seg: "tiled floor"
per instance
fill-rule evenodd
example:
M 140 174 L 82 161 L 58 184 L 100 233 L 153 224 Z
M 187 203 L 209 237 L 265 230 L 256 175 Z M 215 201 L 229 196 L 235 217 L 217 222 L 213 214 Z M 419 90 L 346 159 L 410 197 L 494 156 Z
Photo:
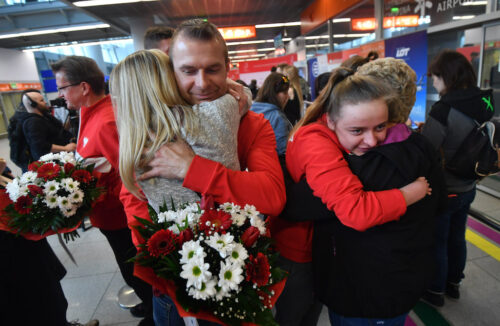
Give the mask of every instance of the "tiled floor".
M 79 319 L 81 323 L 93 318 L 99 319 L 102 326 L 113 325 L 119 325 L 130 326 L 138 324 L 139 319 L 132 316 L 129 312 L 118 305 L 117 298 L 117 293 L 124 284 L 111 250 L 106 240 L 99 230 L 93 228 L 81 233 L 81 238 L 69 243 L 68 247 L 76 259 L 78 266 L 74 265 L 62 249 L 55 236 L 49 237 L 49 241 L 56 253 L 67 269 L 68 273 L 61 283 L 69 304 L 67 314 L 68 320 Z M 483 325 L 491 326 L 500 325 L 500 262 L 468 242 L 468 259 L 465 272 L 466 276 L 461 289 L 462 298 L 457 301 L 451 301 L 447 299 L 445 306 L 438 310 L 451 324 L 456 326 Z M 500 210 L 500 200 L 479 192 L 473 206 L 496 215 Z M 4 139 L 0 139 L 0 157 L 8 158 L 8 142 Z M 329 325 L 326 309 L 324 309 L 320 319 L 319 326 Z M 9 163 L 17 175 L 20 171 Z

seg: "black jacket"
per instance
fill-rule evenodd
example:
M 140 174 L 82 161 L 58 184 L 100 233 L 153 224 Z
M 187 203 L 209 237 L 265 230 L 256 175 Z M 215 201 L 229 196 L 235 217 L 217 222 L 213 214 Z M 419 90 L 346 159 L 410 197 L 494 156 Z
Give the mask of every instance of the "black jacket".
M 436 150 L 441 151 L 445 161 L 451 161 L 458 149 L 465 139 L 476 125 L 475 121 L 482 123 L 491 119 L 494 113 L 494 107 L 492 90 L 482 90 L 476 87 L 471 88 L 451 91 L 446 94 L 437 102 L 433 105 L 425 124 L 422 133 L 432 143 Z M 475 186 L 477 179 L 465 179 L 445 170 L 444 175 L 448 192 L 453 193 L 462 193 L 472 190 Z
M 433 191 L 431 195 L 409 207 L 406 213 L 399 221 L 391 222 L 360 232 L 345 226 L 326 207 L 319 198 L 313 196 L 312 191 L 304 180 L 294 186 L 287 189 L 287 204 L 282 216 L 291 220 L 315 219 L 313 242 L 313 260 L 315 283 L 315 290 L 320 300 L 336 313 L 349 317 L 374 318 L 390 318 L 406 313 L 413 308 L 431 281 L 433 274 L 433 257 L 434 233 L 437 211 L 444 199 L 444 186 L 441 167 L 439 163 L 437 154 L 430 144 L 419 134 L 412 134 L 406 141 L 380 146 L 361 156 L 346 156 L 352 171 L 360 178 L 366 190 L 383 190 L 401 187 L 413 181 L 420 176 L 425 176 L 429 181 Z
M 20 115 L 22 120 L 23 132 L 33 160 L 37 160 L 42 156 L 50 152 L 53 144 L 60 145 L 65 145 L 69 143 L 72 137 L 71 133 L 64 129 L 62 123 L 50 114 L 45 114 L 41 116 L 37 114 L 24 112 L 24 115 Z

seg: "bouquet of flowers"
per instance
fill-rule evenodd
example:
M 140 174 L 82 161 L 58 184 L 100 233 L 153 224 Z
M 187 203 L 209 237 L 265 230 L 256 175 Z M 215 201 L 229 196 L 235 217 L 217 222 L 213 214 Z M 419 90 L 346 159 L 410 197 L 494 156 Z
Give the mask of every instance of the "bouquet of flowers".
M 83 161 L 77 161 L 73 153 L 62 152 L 55 154 L 51 153 L 43 156 L 37 161 L 30 164 L 26 173 L 7 184 L 6 189 L 10 201 L 4 209 L 0 223 L 3 229 L 15 233 L 19 233 L 31 240 L 38 240 L 55 233 L 64 233 L 65 240 L 73 239 L 78 236 L 76 229 L 91 208 L 92 202 L 98 198 L 103 191 L 96 186 L 98 180 L 93 174 L 93 166 L 83 167 Z
M 178 209 L 166 210 L 165 205 L 157 215 L 151 208 L 150 213 L 153 222 L 141 218 L 137 218 L 144 227 L 136 227 L 145 241 L 139 248 L 135 261 L 141 266 L 151 267 L 158 277 L 169 282 L 166 291 L 175 301 L 181 316 L 192 316 L 210 320 L 223 324 L 234 325 L 252 324 L 263 325 L 277 325 L 273 318 L 271 311 L 272 306 L 283 289 L 285 272 L 274 265 L 279 254 L 272 250 L 271 243 L 265 223 L 254 206 L 247 205 L 243 208 L 231 203 L 222 204 L 218 209 L 213 208 L 202 210 L 197 203 L 183 205 Z

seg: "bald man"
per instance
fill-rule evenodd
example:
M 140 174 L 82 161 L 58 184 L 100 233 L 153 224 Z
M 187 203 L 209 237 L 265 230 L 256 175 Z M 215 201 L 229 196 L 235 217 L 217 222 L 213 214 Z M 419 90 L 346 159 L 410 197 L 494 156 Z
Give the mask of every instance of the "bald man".
M 61 122 L 51 115 L 49 106 L 40 92 L 35 90 L 24 92 L 21 100 L 26 111 L 18 110 L 11 119 L 9 123 L 16 123 L 16 130 L 15 137 L 24 137 L 24 141 L 17 141 L 22 148 L 17 148 L 16 150 L 24 151 L 25 150 L 29 151 L 29 157 L 20 162 L 14 162 L 25 172 L 29 163 L 37 160 L 42 156 L 50 152 L 55 153 L 63 151 L 70 152 L 76 150 L 76 145 L 72 140 L 73 136 L 68 131 L 64 129 Z M 14 150 L 11 138 L 11 152 Z

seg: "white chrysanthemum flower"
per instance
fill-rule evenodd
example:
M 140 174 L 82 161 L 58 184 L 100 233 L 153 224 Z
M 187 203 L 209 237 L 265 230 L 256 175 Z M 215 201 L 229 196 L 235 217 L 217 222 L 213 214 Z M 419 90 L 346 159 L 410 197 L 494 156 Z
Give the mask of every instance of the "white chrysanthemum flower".
M 181 266 L 183 270 L 180 274 L 181 277 L 187 280 L 186 288 L 193 286 L 197 288 L 201 290 L 203 282 L 207 282 L 211 278 L 212 274 L 209 270 L 210 265 L 207 263 L 205 263 L 203 259 L 190 259 L 189 262 Z
M 70 210 L 73 208 L 73 204 L 71 202 L 68 197 L 62 196 L 61 197 L 57 197 L 57 199 L 58 205 L 61 211 Z
M 52 161 L 60 159 L 60 155 L 57 153 L 49 153 L 44 155 L 39 158 L 39 161 L 46 162 Z
M 69 200 L 71 203 L 78 204 L 83 202 L 84 196 L 84 195 L 83 191 L 79 190 L 76 190 L 68 195 Z
M 232 251 L 228 257 L 229 258 L 231 262 L 241 264 L 249 257 L 247 251 L 243 245 L 239 243 L 235 243 Z
M 250 205 L 246 204 L 243 210 L 245 214 L 249 217 L 254 216 L 258 216 L 259 214 L 259 213 L 254 205 Z
M 246 220 L 246 216 L 240 212 L 232 212 L 231 215 L 232 223 L 239 227 L 243 226 Z
M 177 235 L 181 233 L 180 232 L 179 228 L 177 224 L 175 224 L 171 225 L 169 228 L 168 226 L 168 230 L 172 231 L 173 233 Z
M 75 215 L 76 211 L 77 211 L 77 207 L 76 206 L 71 209 L 67 210 L 62 210 L 61 208 L 61 211 L 65 217 L 70 217 L 74 215 Z
M 217 233 L 211 235 L 205 242 L 211 247 L 217 250 L 222 258 L 226 258 L 233 251 L 234 245 L 234 237 L 229 233 L 224 234 L 220 235 Z
M 216 282 L 217 281 L 212 278 L 206 282 L 202 282 L 202 285 L 200 289 L 194 288 L 193 287 L 189 288 L 189 295 L 196 299 L 201 300 L 205 300 L 215 296 L 216 292 L 217 292 L 215 286 L 216 286 Z
M 32 171 L 27 171 L 29 172 L 25 172 L 20 178 L 20 183 L 23 184 L 34 184 L 37 178 L 37 173 Z
M 65 178 L 61 180 L 61 184 L 67 191 L 71 193 L 75 191 L 79 190 L 79 186 L 80 184 L 78 181 L 74 180 L 71 178 Z
M 71 152 L 60 152 L 59 154 L 60 160 L 64 163 L 70 163 L 74 165 L 76 164 L 76 160 L 75 155 Z
M 216 292 L 215 297 L 216 301 L 220 301 L 224 299 L 224 298 L 231 297 L 231 293 L 224 291 L 223 290 L 219 288 L 220 289 Z
M 233 264 L 230 262 L 221 262 L 221 267 L 219 275 L 219 280 L 218 285 L 221 289 L 221 291 L 226 292 L 233 290 L 238 291 L 238 285 L 242 282 L 244 278 L 242 274 L 243 270 L 240 264 Z
M 260 234 L 263 235 L 266 233 L 266 226 L 264 220 L 258 216 L 252 216 L 250 219 L 251 225 L 259 229 Z
M 176 221 L 176 212 L 172 211 L 167 211 L 165 212 L 161 212 L 157 215 L 159 223 L 163 223 L 169 221 Z
M 240 212 L 241 208 L 240 206 L 236 205 L 233 203 L 232 203 L 227 202 L 219 206 L 219 210 L 220 209 L 226 212 L 231 214 L 234 213 Z
M 44 194 L 49 195 L 56 195 L 58 190 L 60 189 L 60 185 L 57 181 L 53 180 L 46 182 L 44 186 Z
M 25 196 L 29 194 L 30 192 L 27 184 L 21 184 L 19 187 L 19 196 Z
M 10 199 L 15 203 L 20 196 L 19 193 L 20 188 L 19 185 L 19 181 L 16 177 L 16 179 L 14 179 L 6 185 L 6 191 L 8 194 Z
M 191 240 L 184 243 L 181 250 L 179 252 L 181 255 L 180 263 L 185 264 L 189 262 L 190 260 L 195 259 L 202 259 L 202 260 L 206 257 L 206 253 L 204 251 L 202 246 L 200 245 L 199 241 L 195 241 Z
M 177 217 L 177 221 L 176 222 L 181 225 L 184 226 L 186 222 L 188 226 L 192 227 L 194 225 L 198 223 L 200 216 L 198 212 L 198 208 L 195 210 L 195 208 L 191 205 L 180 211 Z
M 45 199 L 42 201 L 50 208 L 57 208 L 58 206 L 58 197 L 55 195 L 46 195 Z

